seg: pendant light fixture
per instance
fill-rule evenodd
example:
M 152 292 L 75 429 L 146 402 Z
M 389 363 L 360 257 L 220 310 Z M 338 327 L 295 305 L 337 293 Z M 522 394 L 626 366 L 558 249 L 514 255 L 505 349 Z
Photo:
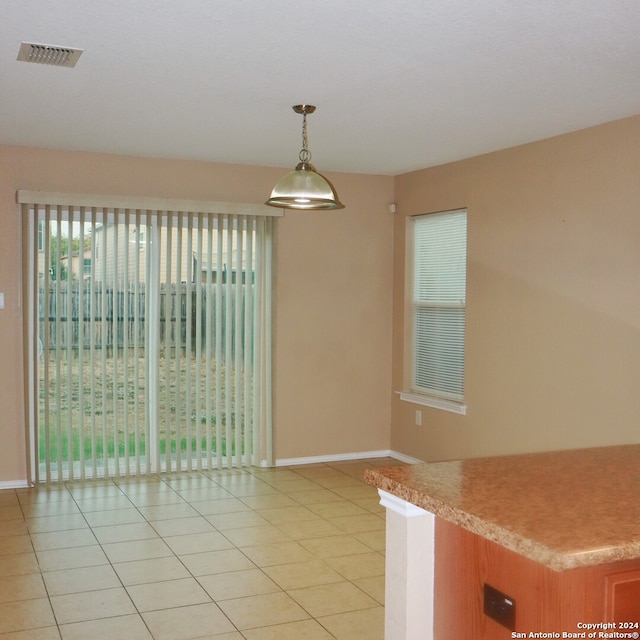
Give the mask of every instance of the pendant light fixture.
M 265 204 L 276 207 L 303 210 L 317 210 L 340 209 L 344 208 L 330 182 L 316 171 L 314 166 L 310 163 L 311 157 L 307 141 L 307 115 L 313 113 L 317 107 L 310 105 L 295 105 L 292 110 L 303 116 L 302 141 L 302 148 L 299 154 L 299 162 L 295 169 L 284 176 L 277 182 L 272 191 L 271 196 Z

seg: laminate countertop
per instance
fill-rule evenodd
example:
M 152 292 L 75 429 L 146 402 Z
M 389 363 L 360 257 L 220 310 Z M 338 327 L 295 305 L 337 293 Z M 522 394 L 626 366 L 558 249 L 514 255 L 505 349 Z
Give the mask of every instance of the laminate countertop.
M 389 493 L 556 571 L 640 558 L 640 445 L 615 446 L 462 460 L 370 469 L 365 472 L 366 482 Z

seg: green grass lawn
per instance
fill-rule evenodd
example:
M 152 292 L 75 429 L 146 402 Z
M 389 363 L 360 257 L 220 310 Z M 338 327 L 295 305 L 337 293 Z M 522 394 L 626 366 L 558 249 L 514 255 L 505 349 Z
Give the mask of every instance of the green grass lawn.
M 147 423 L 150 419 L 149 398 L 145 388 L 144 354 L 134 358 L 119 352 L 92 363 L 84 359 L 82 366 L 75 354 L 60 354 L 61 361 L 41 360 L 40 385 L 38 454 L 40 463 L 67 464 L 84 460 L 111 460 L 139 456 L 143 459 L 147 456 Z M 198 451 L 206 453 L 210 443 L 212 457 L 236 454 L 236 409 L 234 405 L 236 378 L 232 370 L 229 381 L 224 367 L 218 373 L 214 362 L 208 371 L 205 363 L 183 357 L 167 359 L 161 354 L 158 370 L 159 384 L 157 410 L 159 456 L 184 458 L 191 454 L 195 459 Z M 227 440 L 231 440 L 231 453 L 227 449 Z M 216 382 L 221 389 L 216 393 Z

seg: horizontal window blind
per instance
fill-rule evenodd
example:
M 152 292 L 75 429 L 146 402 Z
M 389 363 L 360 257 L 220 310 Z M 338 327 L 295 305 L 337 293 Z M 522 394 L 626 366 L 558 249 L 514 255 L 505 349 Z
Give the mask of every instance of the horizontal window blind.
M 414 346 L 413 389 L 419 392 L 458 401 L 463 399 L 464 381 L 465 329 L 466 281 L 466 210 L 453 211 L 414 217 L 412 221 L 413 227 L 413 342 Z
M 100 206 L 88 206 L 83 196 L 67 198 L 83 204 L 64 203 L 64 197 L 49 197 L 43 204 L 22 193 L 24 219 L 29 240 L 28 283 L 31 398 L 32 476 L 36 482 L 271 463 L 270 372 L 271 220 L 269 216 L 213 212 L 206 206 L 190 211 L 109 206 L 99 198 Z

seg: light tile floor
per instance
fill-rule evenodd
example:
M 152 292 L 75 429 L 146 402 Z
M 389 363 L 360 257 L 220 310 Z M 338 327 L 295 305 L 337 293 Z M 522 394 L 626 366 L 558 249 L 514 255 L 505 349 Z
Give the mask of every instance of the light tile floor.
M 0 491 L 0 638 L 18 640 L 383 640 L 385 522 L 375 489 L 363 483 L 365 468 L 401 464 L 391 458 L 281 468 L 215 471 L 41 486 L 33 489 Z

